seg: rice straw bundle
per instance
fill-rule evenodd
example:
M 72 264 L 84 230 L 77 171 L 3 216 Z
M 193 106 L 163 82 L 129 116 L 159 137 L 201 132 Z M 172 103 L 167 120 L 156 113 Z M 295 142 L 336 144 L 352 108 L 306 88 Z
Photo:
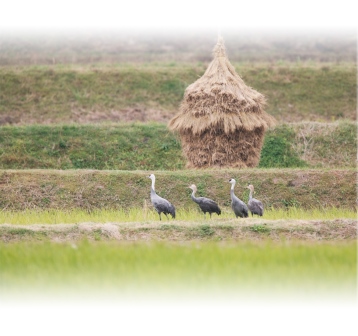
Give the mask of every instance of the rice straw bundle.
M 215 166 L 224 167 L 255 167 L 259 161 L 265 130 L 275 124 L 275 119 L 264 111 L 265 100 L 264 96 L 245 84 L 227 58 L 223 39 L 220 37 L 214 49 L 214 57 L 203 76 L 187 87 L 178 114 L 171 119 L 168 126 L 170 130 L 178 132 L 182 143 L 183 152 L 188 161 L 187 167 L 203 168 Z

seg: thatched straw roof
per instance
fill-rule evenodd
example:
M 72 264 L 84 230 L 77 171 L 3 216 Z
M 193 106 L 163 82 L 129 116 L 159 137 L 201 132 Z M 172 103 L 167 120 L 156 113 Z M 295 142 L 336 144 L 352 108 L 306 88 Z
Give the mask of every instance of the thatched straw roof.
M 233 133 L 237 130 L 246 131 L 252 131 L 257 128 L 262 128 L 265 130 L 275 124 L 275 120 L 263 110 L 265 104 L 265 100 L 264 96 L 245 84 L 228 60 L 225 49 L 223 39 L 220 37 L 214 49 L 214 57 L 203 76 L 187 87 L 178 114 L 171 119 L 168 126 L 172 130 L 181 133 L 185 133 L 188 131 L 195 135 L 199 135 L 209 130 L 213 133 L 220 130 L 227 134 Z

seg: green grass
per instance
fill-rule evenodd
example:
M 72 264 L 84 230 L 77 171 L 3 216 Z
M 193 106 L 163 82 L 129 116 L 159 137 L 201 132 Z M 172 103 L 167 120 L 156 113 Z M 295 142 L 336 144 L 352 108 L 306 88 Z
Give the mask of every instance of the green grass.
M 274 243 L 267 241 L 259 243 L 242 242 L 238 244 L 207 243 L 183 244 L 154 243 L 146 244 L 91 243 L 83 241 L 76 244 L 40 243 L 26 243 L 0 244 L 0 291 L 24 289 L 45 292 L 50 289 L 63 288 L 75 292 L 100 291 L 111 289 L 121 293 L 130 290 L 139 293 L 143 290 L 159 293 L 178 289 L 197 292 L 216 291 L 223 293 L 244 291 L 248 294 L 285 292 L 288 288 L 296 293 L 345 293 L 353 298 L 356 288 L 356 242 L 307 244 L 299 243 Z
M 2 145 L 0 151 L 0 167 L 7 169 L 11 168 L 18 169 L 50 168 L 63 169 L 117 169 L 122 170 L 155 169 L 168 170 L 181 169 L 183 165 L 183 160 L 180 153 L 180 144 L 174 136 L 161 124 L 130 124 L 99 126 L 92 125 L 36 126 L 14 127 L 3 127 L 0 131 L 0 141 Z
M 67 224 L 87 222 L 97 223 L 116 222 L 114 223 L 133 222 L 139 222 L 156 221 L 160 219 L 155 211 L 141 208 L 132 208 L 128 210 L 101 210 L 87 211 L 79 209 L 66 211 L 62 210 L 36 210 L 14 211 L 0 211 L 0 224 L 18 224 L 22 225 L 37 224 Z M 325 220 L 340 219 L 344 218 L 349 219 L 355 219 L 357 216 L 357 212 L 349 209 L 339 208 L 318 208 L 306 210 L 301 208 L 293 207 L 286 209 L 267 209 L 262 218 L 269 220 L 281 220 L 285 219 L 290 220 L 298 219 L 307 220 Z M 182 221 L 196 221 L 203 220 L 204 216 L 202 212 L 198 210 L 186 210 L 180 209 L 177 213 L 176 219 Z M 230 208 L 224 208 L 221 215 L 222 216 L 212 215 L 212 224 L 217 219 L 232 219 L 234 216 Z M 205 222 L 211 222 L 207 214 Z M 163 221 L 166 216 L 163 215 Z
M 345 121 L 332 123 L 305 122 L 288 124 L 284 124 L 269 131 L 266 134 L 264 145 L 261 154 L 260 167 L 303 167 L 308 166 L 320 168 L 323 167 L 343 167 L 356 166 L 357 148 L 357 130 L 356 123 L 352 123 Z
M 277 127 L 273 130 L 268 132 L 265 137 L 264 143 L 261 154 L 259 165 L 259 167 L 265 168 L 280 167 L 303 167 L 308 166 L 308 163 L 304 161 L 299 157 L 298 153 L 294 151 L 294 147 L 292 145 L 295 141 L 296 133 L 293 127 L 284 124 L 279 127 Z
M 184 169 L 186 163 L 182 155 L 180 142 L 176 136 L 169 132 L 164 124 L 156 123 L 134 123 L 128 124 L 90 125 L 29 126 L 16 127 L 12 126 L 0 127 L 0 169 L 109 169 L 132 170 L 173 170 Z M 266 133 L 259 166 L 265 168 L 282 167 L 355 167 L 357 154 L 357 136 L 355 123 L 346 121 L 329 124 L 307 123 L 280 125 Z
M 73 65 L 34 66 L 22 67 L 0 67 L 0 122 L 5 123 L 66 123 L 99 120 L 113 120 L 111 113 L 136 107 L 144 111 L 151 121 L 153 111 L 158 111 L 166 120 L 177 111 L 184 94 L 185 88 L 204 73 L 207 64 L 189 64 L 177 63 L 171 66 L 165 63 L 149 64 Z M 344 118 L 356 119 L 356 64 L 338 64 L 331 63 L 322 65 L 318 62 L 312 65 L 297 63 L 261 63 L 257 64 L 247 63 L 235 63 L 236 70 L 247 84 L 265 95 L 268 101 L 267 112 L 281 121 L 300 121 L 304 120 L 331 121 Z

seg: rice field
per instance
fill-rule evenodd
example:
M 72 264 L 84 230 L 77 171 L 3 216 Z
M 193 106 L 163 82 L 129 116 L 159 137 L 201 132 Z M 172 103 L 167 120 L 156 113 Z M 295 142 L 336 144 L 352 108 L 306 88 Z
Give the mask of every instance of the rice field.
M 91 243 L 87 241 L 62 244 L 46 242 L 40 243 L 34 242 L 28 243 L 0 244 L 0 292 L 26 290 L 45 292 L 62 289 L 81 293 L 103 291 L 122 293 L 149 293 L 154 292 L 158 295 L 170 292 L 203 293 L 216 293 L 220 294 L 231 293 L 253 295 L 260 293 L 331 294 L 337 294 L 353 299 L 356 291 L 357 249 L 355 242 L 325 242 L 314 244 L 295 242 L 285 242 L 275 243 L 267 241 L 259 242 L 224 243 L 212 242 L 190 243 L 127 243 L 103 242 Z
M 77 293 L 116 293 L 122 295 L 153 293 L 157 294 L 178 293 L 233 295 L 231 294 L 254 296 L 263 294 L 276 295 L 331 295 L 353 299 L 356 293 L 357 249 L 355 240 L 343 238 L 339 231 L 333 239 L 333 231 L 346 224 L 333 224 L 335 220 L 348 220 L 352 224 L 352 219 L 356 219 L 356 212 L 348 209 L 332 208 L 304 210 L 300 208 L 293 207 L 286 209 L 267 209 L 263 218 L 268 220 L 267 226 L 248 218 L 244 224 L 242 219 L 235 220 L 231 211 L 225 209 L 220 217 L 215 214 L 211 220 L 196 209 L 178 210 L 177 219 L 159 221 L 157 213 L 149 209 L 133 208 L 127 211 L 98 210 L 89 212 L 80 209 L 68 211 L 58 210 L 48 210 L 4 211 L 0 212 L 0 221 L 3 240 L 0 244 L 0 293 L 29 292 L 33 291 L 42 293 L 67 291 Z M 304 224 L 298 227 L 294 220 L 318 220 L 321 224 L 317 227 Z M 286 228 L 290 238 L 283 236 L 275 240 L 271 239 L 273 235 L 283 233 Z M 314 237 L 311 241 L 298 238 L 300 233 Z M 57 227 L 68 228 L 67 236 Z M 110 233 L 128 237 L 116 239 Z M 146 240 L 151 234 L 160 239 Z M 240 231 L 242 236 L 234 238 Z M 54 232 L 47 231 L 53 226 Z M 35 231 L 30 230 L 38 224 Z
M 154 211 L 147 208 L 131 208 L 128 210 L 96 210 L 88 211 L 81 209 L 67 210 L 58 210 L 54 209 L 48 210 L 1 211 L 0 212 L 0 224 L 13 224 L 20 225 L 43 224 L 69 224 L 85 222 L 103 223 L 110 222 L 143 222 L 159 220 L 158 214 Z M 290 207 L 287 209 L 278 209 L 272 208 L 265 211 L 263 219 L 272 220 L 292 219 L 313 220 L 317 219 L 322 220 L 343 219 L 357 219 L 357 211 L 350 209 L 332 207 L 324 208 L 313 208 L 308 210 L 297 207 Z M 209 219 L 209 215 L 204 216 L 204 214 L 198 210 L 188 209 L 181 209 L 177 211 L 176 220 L 193 221 Z M 213 214 L 212 219 L 213 223 L 217 219 L 231 219 L 235 217 L 230 209 L 223 209 L 221 216 Z M 163 220 L 167 219 L 162 214 Z M 167 216 L 171 219 L 171 215 Z

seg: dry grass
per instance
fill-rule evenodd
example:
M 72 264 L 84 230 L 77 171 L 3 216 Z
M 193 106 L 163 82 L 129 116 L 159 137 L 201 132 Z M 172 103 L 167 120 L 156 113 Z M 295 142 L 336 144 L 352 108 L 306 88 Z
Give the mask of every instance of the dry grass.
M 291 124 L 296 133 L 296 138 L 292 145 L 294 149 L 302 159 L 310 163 L 312 166 L 323 167 L 336 165 L 341 166 L 345 165 L 348 160 L 352 163 L 352 157 L 357 164 L 357 147 L 348 146 L 349 141 L 351 143 L 356 140 L 356 125 L 354 130 L 349 123 L 340 123 L 336 122 L 332 123 L 310 122 L 300 122 Z M 339 150 L 334 150 L 335 148 L 339 148 Z

